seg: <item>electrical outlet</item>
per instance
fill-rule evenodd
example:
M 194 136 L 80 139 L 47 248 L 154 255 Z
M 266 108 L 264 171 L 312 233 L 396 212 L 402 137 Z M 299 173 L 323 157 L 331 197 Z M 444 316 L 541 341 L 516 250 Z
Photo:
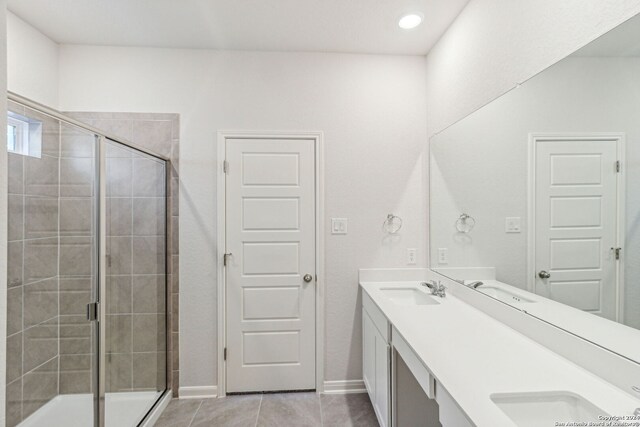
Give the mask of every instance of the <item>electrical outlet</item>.
M 438 264 L 448 264 L 448 249 L 446 248 L 438 248 Z
M 415 265 L 417 261 L 417 249 L 413 248 L 408 248 L 407 251 L 407 264 L 410 265 Z
M 519 217 L 507 217 L 505 220 L 505 232 L 508 233 L 520 233 L 521 231 L 521 218 Z
M 338 234 L 342 235 L 347 234 L 348 228 L 348 219 L 344 218 L 332 218 L 331 222 L 332 224 L 331 233 L 334 234 Z

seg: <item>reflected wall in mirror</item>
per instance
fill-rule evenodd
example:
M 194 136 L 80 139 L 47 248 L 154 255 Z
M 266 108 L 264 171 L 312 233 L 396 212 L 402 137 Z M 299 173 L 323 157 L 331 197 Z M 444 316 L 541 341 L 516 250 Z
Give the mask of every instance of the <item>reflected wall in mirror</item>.
M 432 138 L 430 164 L 431 266 L 435 270 L 483 293 L 585 338 L 640 363 L 640 183 L 640 16 L 636 16 L 538 75 Z

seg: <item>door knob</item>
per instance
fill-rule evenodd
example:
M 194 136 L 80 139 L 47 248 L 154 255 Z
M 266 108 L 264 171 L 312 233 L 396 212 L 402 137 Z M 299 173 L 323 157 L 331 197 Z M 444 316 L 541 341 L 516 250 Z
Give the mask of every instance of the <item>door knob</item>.
M 544 270 L 541 270 L 538 274 L 538 276 L 542 279 L 549 279 L 551 276 L 552 275 L 548 272 Z
M 308 283 L 312 281 L 313 279 L 312 275 L 308 274 L 306 274 L 305 276 L 304 274 L 303 280 Z

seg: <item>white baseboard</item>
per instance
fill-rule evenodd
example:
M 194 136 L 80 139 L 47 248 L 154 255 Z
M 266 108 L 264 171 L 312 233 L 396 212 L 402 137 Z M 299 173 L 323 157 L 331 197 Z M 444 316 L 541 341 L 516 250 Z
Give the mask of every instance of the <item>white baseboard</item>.
M 366 393 L 366 389 L 363 380 L 343 380 L 339 381 L 324 381 L 324 394 L 343 394 L 362 393 Z
M 324 389 L 323 394 L 341 394 L 362 393 L 366 393 L 366 389 L 363 380 L 343 380 L 341 381 L 325 381 L 323 384 Z M 179 399 L 191 399 L 214 398 L 218 397 L 218 393 L 217 386 L 194 386 L 190 387 L 179 387 Z
M 180 399 L 191 399 L 214 398 L 218 396 L 217 386 L 193 386 L 189 387 L 180 387 L 178 393 Z

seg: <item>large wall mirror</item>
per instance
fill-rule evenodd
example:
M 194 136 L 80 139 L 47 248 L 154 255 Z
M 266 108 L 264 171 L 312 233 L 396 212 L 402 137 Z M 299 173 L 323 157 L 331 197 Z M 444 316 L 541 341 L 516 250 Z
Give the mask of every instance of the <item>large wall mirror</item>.
M 640 15 L 623 24 L 432 138 L 430 145 L 431 268 L 462 283 L 480 292 L 640 363 Z

